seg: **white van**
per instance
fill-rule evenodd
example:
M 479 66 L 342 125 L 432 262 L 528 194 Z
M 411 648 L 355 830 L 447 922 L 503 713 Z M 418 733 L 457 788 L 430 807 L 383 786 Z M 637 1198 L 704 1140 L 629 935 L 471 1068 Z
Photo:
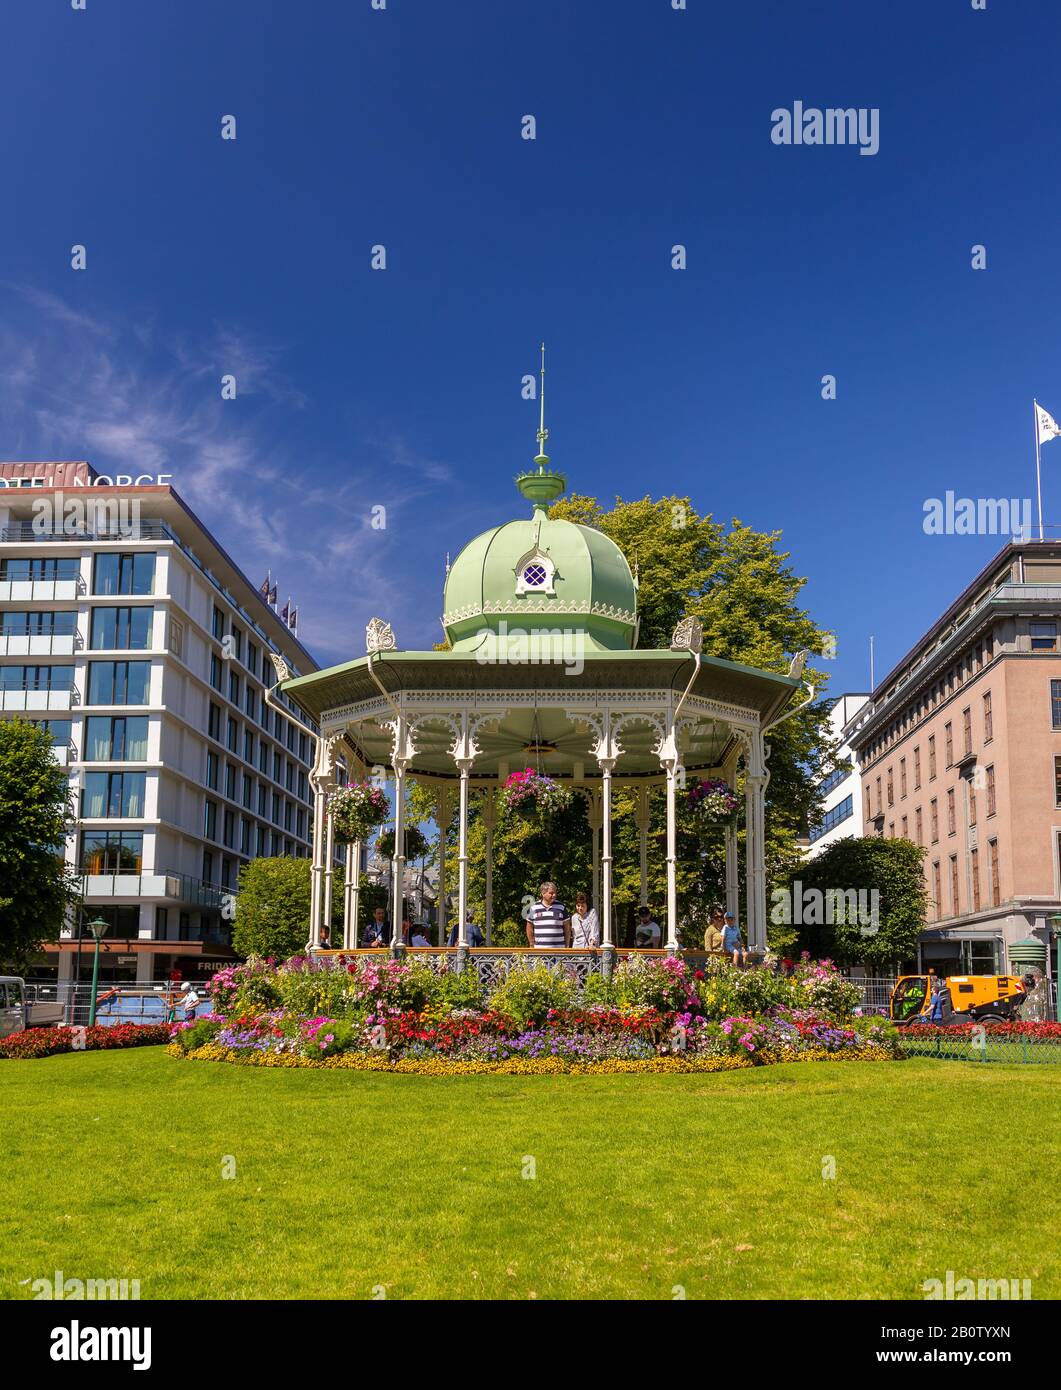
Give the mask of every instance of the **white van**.
M 56 1002 L 28 1002 L 25 982 L 21 977 L 0 976 L 0 1039 L 25 1028 L 62 1026 L 64 1019 L 63 1005 Z

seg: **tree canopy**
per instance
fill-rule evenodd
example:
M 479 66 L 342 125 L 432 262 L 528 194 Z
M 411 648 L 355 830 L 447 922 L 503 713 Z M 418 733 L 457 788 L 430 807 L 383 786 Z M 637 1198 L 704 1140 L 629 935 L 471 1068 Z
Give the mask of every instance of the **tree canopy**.
M 58 937 L 68 910 L 78 900 L 78 879 L 65 865 L 63 857 L 68 824 L 72 815 L 66 770 L 54 759 L 49 733 L 24 720 L 0 721 L 0 962 L 21 969 L 31 953 Z

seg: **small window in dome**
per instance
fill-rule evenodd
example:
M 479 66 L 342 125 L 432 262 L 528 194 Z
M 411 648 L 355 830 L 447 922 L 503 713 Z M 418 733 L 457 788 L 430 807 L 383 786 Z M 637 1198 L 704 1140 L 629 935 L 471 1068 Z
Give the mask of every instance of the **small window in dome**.
M 547 576 L 545 568 L 540 563 L 532 563 L 525 568 L 523 574 L 524 583 L 528 587 L 538 588 L 544 585 Z
M 555 565 L 551 558 L 537 547 L 523 555 L 514 569 L 517 595 L 535 594 L 555 597 Z

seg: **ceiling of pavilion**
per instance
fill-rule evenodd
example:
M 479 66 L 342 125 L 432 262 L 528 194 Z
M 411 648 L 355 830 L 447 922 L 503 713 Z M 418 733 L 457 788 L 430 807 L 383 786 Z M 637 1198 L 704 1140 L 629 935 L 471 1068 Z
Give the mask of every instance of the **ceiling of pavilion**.
M 490 721 L 479 728 L 476 737 L 480 750 L 472 770 L 472 779 L 492 779 L 529 766 L 556 777 L 595 780 L 600 776 L 591 748 L 595 735 L 592 729 L 555 706 L 507 710 L 497 722 Z M 655 748 L 661 733 L 660 721 L 647 717 L 625 719 L 618 734 L 623 751 L 614 769 L 615 779 L 662 776 Z M 416 751 L 409 774 L 453 779 L 458 775 L 451 753 L 455 729 L 440 717 L 418 724 L 415 736 Z M 706 719 L 683 731 L 682 741 L 686 771 L 704 770 L 720 766 L 733 734 L 724 723 Z M 367 766 L 389 766 L 391 751 L 391 731 L 375 721 L 366 719 L 349 725 L 349 739 Z

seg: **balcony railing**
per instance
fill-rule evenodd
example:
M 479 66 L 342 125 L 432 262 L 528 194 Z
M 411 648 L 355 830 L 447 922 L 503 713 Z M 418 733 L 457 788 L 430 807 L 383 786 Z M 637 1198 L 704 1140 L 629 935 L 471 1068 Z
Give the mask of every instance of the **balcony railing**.
M 170 870 L 146 871 L 142 870 L 106 869 L 101 870 L 91 865 L 81 865 L 78 870 L 82 880 L 82 890 L 85 898 L 121 897 L 158 898 L 189 906 L 205 907 L 219 910 L 236 900 L 238 891 L 204 881 L 193 876 Z
M 66 711 L 81 704 L 81 692 L 75 687 L 63 689 L 34 689 L 22 687 L 0 689 L 0 711 L 31 711 L 35 712 L 54 711 Z

